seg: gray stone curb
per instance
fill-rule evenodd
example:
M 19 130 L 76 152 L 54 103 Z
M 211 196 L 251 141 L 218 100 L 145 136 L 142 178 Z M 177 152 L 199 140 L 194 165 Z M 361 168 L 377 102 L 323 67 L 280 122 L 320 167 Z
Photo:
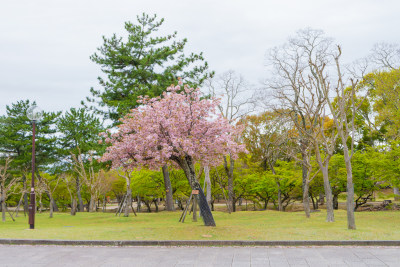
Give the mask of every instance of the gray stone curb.
M 24 239 L 0 239 L 0 245 L 60 245 L 83 246 L 400 246 L 400 240 L 367 240 L 363 241 L 349 240 L 342 241 L 336 240 L 320 241 L 316 240 L 306 241 L 252 241 L 230 240 L 164 240 L 166 241 L 158 240 L 92 240 L 46 240 L 40 239 L 36 240 Z

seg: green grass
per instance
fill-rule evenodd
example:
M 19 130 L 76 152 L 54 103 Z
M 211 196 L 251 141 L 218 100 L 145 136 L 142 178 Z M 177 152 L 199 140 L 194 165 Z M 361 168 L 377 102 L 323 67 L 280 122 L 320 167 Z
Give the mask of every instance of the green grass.
M 0 222 L 0 238 L 31 239 L 58 239 L 81 240 L 400 240 L 400 212 L 389 211 L 379 212 L 356 212 L 356 220 L 357 230 L 347 230 L 346 214 L 344 210 L 335 211 L 336 222 L 332 223 L 325 222 L 326 211 L 312 213 L 311 219 L 306 219 L 303 212 L 252 211 L 231 213 L 213 212 L 217 227 L 204 227 L 200 218 L 195 224 L 188 215 L 185 223 L 179 223 L 180 212 L 141 213 L 136 217 L 117 217 L 112 213 L 77 213 L 76 217 L 65 213 L 55 213 L 53 218 L 49 218 L 48 213 L 36 214 L 36 230 L 29 230 L 28 217 L 18 217 L 14 223 L 8 216 L 6 223 Z

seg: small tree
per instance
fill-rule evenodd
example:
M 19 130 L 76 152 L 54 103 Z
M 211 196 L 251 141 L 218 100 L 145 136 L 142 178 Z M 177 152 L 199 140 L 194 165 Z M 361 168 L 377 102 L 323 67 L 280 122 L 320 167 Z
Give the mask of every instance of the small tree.
M 72 215 L 76 215 L 77 207 L 77 201 L 75 196 L 76 194 L 76 179 L 72 175 L 64 173 L 62 176 L 63 182 L 64 180 L 65 185 L 70 197 L 70 203 L 71 207 L 70 214 Z
M 254 102 L 250 93 L 249 85 L 241 75 L 236 74 L 232 69 L 218 76 L 208 79 L 205 83 L 209 90 L 209 93 L 214 97 L 222 96 L 222 100 L 218 105 L 218 109 L 222 116 L 228 120 L 233 125 L 237 123 L 242 118 L 247 114 L 254 110 Z M 233 157 L 224 156 L 224 169 L 228 178 L 228 190 L 229 204 L 231 207 L 232 211 L 235 211 L 234 200 L 234 181 L 233 175 L 235 162 Z
M 89 212 L 96 212 L 96 203 L 104 185 L 103 180 L 105 179 L 103 170 L 95 171 L 93 164 L 93 160 L 89 159 L 91 163 L 87 169 L 82 158 L 82 154 L 79 153 L 78 155 L 71 154 L 73 161 L 75 170 L 78 174 L 87 187 L 90 195 Z
M 94 150 L 98 153 L 102 153 L 103 146 L 97 143 L 98 134 L 104 130 L 102 124 L 98 118 L 83 108 L 78 109 L 72 108 L 60 117 L 57 123 L 58 132 L 62 135 L 58 138 L 59 146 L 59 152 L 60 156 L 67 160 L 72 153 L 76 156 L 81 153 L 84 157 L 84 165 L 89 165 L 86 159 L 89 152 Z M 81 182 L 77 173 L 75 179 L 75 191 L 77 195 L 79 211 L 84 212 L 83 202 L 81 194 L 82 180 Z M 59 167 L 64 171 L 72 171 L 74 168 L 71 161 L 60 161 Z
M 11 177 L 11 179 L 10 180 L 9 169 L 8 171 L 11 161 L 10 159 L 6 159 L 4 163 L 4 165 L 0 165 L 0 200 L 2 212 L 2 220 L 4 223 L 6 219 L 5 214 L 5 213 L 7 209 L 6 205 L 6 201 L 8 196 L 8 194 L 12 187 L 18 182 L 19 178 L 15 177 Z
M 240 151 L 245 151 L 244 146 L 236 144 L 235 139 L 240 133 L 242 129 L 229 124 L 228 120 L 217 114 L 216 109 L 219 102 L 216 98 L 206 99 L 201 99 L 201 94 L 199 89 L 188 88 L 190 87 L 170 86 L 164 94 L 162 99 L 145 97 L 141 99 L 142 107 L 134 109 L 122 119 L 118 132 L 111 135 L 103 133 L 106 141 L 112 144 L 103 156 L 101 161 L 107 161 L 111 160 L 114 168 L 122 167 L 132 169 L 138 166 L 145 166 L 151 168 L 159 168 L 168 162 L 172 162 L 182 168 L 193 190 L 199 190 L 200 208 L 206 226 L 216 226 L 202 189 L 196 177 L 195 168 L 195 161 L 199 161 L 205 166 L 214 166 L 219 163 L 223 156 L 230 153 L 235 158 Z

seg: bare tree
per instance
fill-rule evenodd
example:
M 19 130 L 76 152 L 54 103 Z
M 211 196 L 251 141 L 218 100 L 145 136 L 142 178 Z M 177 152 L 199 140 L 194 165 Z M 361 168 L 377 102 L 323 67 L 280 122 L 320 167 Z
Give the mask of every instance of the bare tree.
M 230 70 L 214 78 L 212 78 L 206 81 L 205 85 L 209 90 L 210 95 L 217 97 L 221 97 L 221 103 L 217 106 L 222 116 L 229 120 L 230 124 L 235 124 L 244 116 L 250 113 L 254 108 L 254 101 L 250 87 L 243 77 L 237 74 L 232 70 Z M 228 196 L 231 210 L 235 211 L 234 191 L 233 180 L 233 175 L 235 160 L 230 156 L 224 156 L 224 167 L 228 180 Z
M 268 81 L 268 87 L 272 89 L 275 97 L 283 109 L 290 116 L 299 136 L 298 142 L 302 158 L 301 158 L 303 174 L 303 204 L 306 215 L 306 217 L 310 217 L 309 190 L 309 185 L 312 179 L 311 175 L 312 167 L 310 163 L 312 150 L 316 155 L 316 160 L 323 175 L 325 194 L 327 201 L 327 217 L 326 219 L 329 223 L 334 221 L 332 194 L 328 173 L 328 168 L 329 160 L 332 155 L 335 142 L 335 135 L 329 136 L 325 135 L 326 131 L 324 121 L 325 120 L 326 98 L 321 89 L 322 83 L 327 81 L 316 75 L 319 70 L 323 72 L 331 50 L 331 39 L 323 37 L 323 32 L 319 30 L 306 29 L 298 31 L 294 38 L 290 38 L 288 42 L 282 46 L 272 49 L 270 55 L 270 61 L 273 67 L 275 77 Z M 323 147 L 326 153 L 322 156 L 320 150 Z M 296 155 L 292 154 L 293 158 L 298 160 Z
M 55 206 L 54 203 L 55 202 L 53 196 L 54 192 L 56 189 L 61 179 L 61 176 L 57 176 L 54 178 L 55 177 L 42 176 L 38 183 L 40 188 L 44 189 L 44 193 L 45 191 L 48 195 L 50 200 L 49 209 L 50 214 L 50 218 L 53 218 L 54 206 Z M 41 203 L 41 198 L 40 201 Z
M 75 196 L 76 194 L 76 178 L 71 175 L 67 174 L 63 174 L 62 177 L 63 180 L 66 186 L 68 192 L 70 196 L 71 203 L 71 207 L 70 214 L 72 215 L 76 215 L 77 207 L 77 200 Z
M 19 177 L 11 177 L 11 180 L 8 172 L 9 166 L 12 160 L 8 158 L 4 161 L 4 165 L 0 166 L 0 198 L 2 213 L 2 221 L 5 222 L 6 218 L 5 212 L 9 210 L 7 210 L 6 202 L 11 189 L 12 189 L 15 184 L 19 181 Z
M 104 185 L 104 172 L 101 170 L 95 173 L 92 160 L 91 159 L 89 165 L 86 169 L 82 157 L 81 153 L 78 153 L 78 155 L 71 154 L 74 166 L 75 172 L 79 175 L 81 179 L 86 185 L 90 194 L 89 212 L 96 212 L 96 204 L 103 185 Z
M 371 61 L 379 68 L 395 69 L 399 69 L 400 67 L 400 48 L 399 44 L 393 44 L 387 43 L 381 42 L 383 43 L 378 43 L 373 46 L 370 58 Z
M 42 213 L 43 209 L 43 203 L 42 198 L 43 200 L 43 194 L 46 193 L 47 189 L 46 185 L 42 181 L 42 179 L 40 179 L 35 186 L 35 190 L 36 196 L 37 196 L 39 201 L 38 200 L 39 208 L 39 213 Z

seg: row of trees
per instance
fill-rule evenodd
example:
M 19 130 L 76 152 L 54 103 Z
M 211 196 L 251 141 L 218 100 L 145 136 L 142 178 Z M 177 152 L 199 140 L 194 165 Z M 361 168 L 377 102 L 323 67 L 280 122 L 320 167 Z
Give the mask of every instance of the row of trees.
M 155 35 L 164 21 L 144 13 L 135 23 L 126 22 L 127 39 L 119 37 L 104 38 L 104 43 L 90 59 L 99 64 L 104 75 L 98 79 L 102 89 L 91 89 L 91 96 L 81 103 L 85 107 L 65 112 L 45 113 L 44 118 L 38 125 L 36 175 L 52 210 L 60 203 L 63 193 L 72 213 L 83 210 L 85 197 L 90 211 L 94 211 L 100 197 L 112 196 L 118 199 L 128 215 L 132 198 L 150 208 L 151 202 L 158 206 L 160 198 L 164 199 L 167 210 L 174 210 L 174 199 L 181 208 L 191 189 L 200 191 L 200 206 L 206 225 L 215 225 L 208 203 L 213 207 L 213 200 L 226 197 L 229 210 L 235 211 L 236 203 L 245 197 L 260 208 L 267 208 L 270 202 L 279 212 L 295 201 L 302 201 L 306 217 L 310 217 L 311 201 L 315 209 L 318 202 L 325 202 L 328 222 L 334 221 L 334 209 L 338 207 L 339 194 L 346 192 L 348 228 L 355 229 L 354 210 L 372 198 L 375 191 L 388 186 L 397 189 L 399 182 L 398 173 L 399 129 L 398 98 L 400 75 L 400 50 L 394 45 L 380 44 L 375 46 L 370 56 L 348 67 L 341 62 L 342 48 L 336 45 L 319 30 L 308 29 L 302 30 L 284 44 L 269 50 L 270 75 L 261 90 L 252 90 L 243 78 L 231 71 L 214 78 L 201 54 L 184 55 L 186 39 L 176 40 L 176 33 L 162 37 Z M 26 183 L 30 166 L 31 132 L 25 112 L 34 103 L 20 101 L 7 107 L 7 114 L 0 117 L 0 149 L 3 156 L 3 172 L 2 203 L 6 202 L 9 191 L 19 187 L 21 199 L 27 204 Z M 99 133 L 105 142 L 98 142 Z M 192 88 L 203 87 L 203 92 Z M 207 198 L 204 192 L 207 183 Z M 21 182 L 12 179 L 20 177 Z

